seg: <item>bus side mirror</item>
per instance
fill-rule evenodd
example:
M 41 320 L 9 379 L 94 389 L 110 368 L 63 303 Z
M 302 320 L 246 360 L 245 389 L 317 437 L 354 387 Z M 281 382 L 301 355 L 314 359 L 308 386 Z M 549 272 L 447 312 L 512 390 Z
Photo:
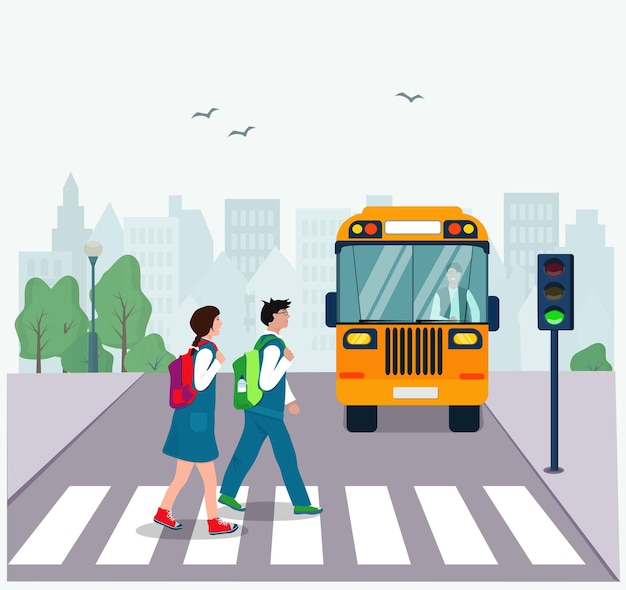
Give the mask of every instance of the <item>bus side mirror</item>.
M 499 312 L 499 298 L 496 296 L 488 296 L 488 327 L 489 331 L 498 331 L 500 323 Z
M 325 322 L 327 327 L 336 327 L 337 319 L 337 292 L 328 292 L 325 297 Z

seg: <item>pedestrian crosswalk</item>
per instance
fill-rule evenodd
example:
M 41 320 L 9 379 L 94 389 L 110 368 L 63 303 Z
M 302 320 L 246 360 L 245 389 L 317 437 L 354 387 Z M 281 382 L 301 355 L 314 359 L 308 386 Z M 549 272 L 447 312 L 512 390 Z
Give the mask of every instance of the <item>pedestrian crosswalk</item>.
M 332 523 L 327 526 L 324 520 L 336 518 L 338 509 L 346 512 L 350 526 L 353 549 L 345 552 L 359 565 L 410 565 L 415 558 L 407 544 L 401 519 L 414 523 L 410 515 L 422 514 L 444 566 L 471 565 L 500 566 L 484 513 L 476 513 L 475 503 L 467 503 L 461 489 L 453 485 L 413 486 L 410 497 L 415 501 L 396 505 L 390 489 L 383 485 L 361 486 L 344 486 L 345 496 L 331 505 L 316 486 L 306 486 L 312 503 L 324 506 L 324 513 L 314 516 L 294 517 L 290 499 L 285 486 L 275 486 L 269 565 L 324 565 L 324 535 L 333 533 Z M 499 515 L 503 524 L 532 565 L 584 565 L 584 561 L 527 487 L 511 485 L 489 485 L 471 491 L 482 494 Z M 111 486 L 69 486 L 10 560 L 9 566 L 63 564 L 109 493 Z M 163 535 L 164 528 L 151 520 L 165 493 L 166 486 L 145 486 L 136 487 L 130 499 L 116 517 L 116 524 L 107 539 L 103 539 L 96 565 L 150 565 L 159 543 L 171 541 L 171 534 Z M 181 538 L 187 543 L 182 565 L 236 565 L 240 563 L 243 532 L 246 524 L 246 512 L 235 512 L 220 505 L 220 514 L 240 527 L 238 531 L 229 535 L 209 536 L 207 529 L 204 497 L 198 498 L 197 517 L 190 536 Z M 236 497 L 241 503 L 254 502 L 253 488 L 243 486 Z

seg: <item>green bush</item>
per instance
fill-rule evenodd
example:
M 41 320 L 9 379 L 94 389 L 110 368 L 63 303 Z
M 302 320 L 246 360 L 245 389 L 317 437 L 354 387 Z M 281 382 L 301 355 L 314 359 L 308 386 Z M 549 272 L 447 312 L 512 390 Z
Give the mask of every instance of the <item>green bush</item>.
M 606 350 L 604 345 L 600 343 L 594 343 L 588 347 L 574 354 L 570 362 L 570 369 L 573 371 L 612 371 L 612 366 L 606 359 Z

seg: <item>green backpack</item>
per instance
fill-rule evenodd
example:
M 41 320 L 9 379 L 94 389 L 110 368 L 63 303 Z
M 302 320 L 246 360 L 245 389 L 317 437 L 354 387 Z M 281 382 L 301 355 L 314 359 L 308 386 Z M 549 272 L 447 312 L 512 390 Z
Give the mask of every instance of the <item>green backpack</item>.
M 235 409 L 242 410 L 253 407 L 259 403 L 263 396 L 263 390 L 259 387 L 260 367 L 260 349 L 268 342 L 268 338 L 279 340 L 284 346 L 284 342 L 276 336 L 265 334 L 258 339 L 253 349 L 245 353 L 239 357 L 232 363 L 234 380 L 234 390 L 233 397 Z

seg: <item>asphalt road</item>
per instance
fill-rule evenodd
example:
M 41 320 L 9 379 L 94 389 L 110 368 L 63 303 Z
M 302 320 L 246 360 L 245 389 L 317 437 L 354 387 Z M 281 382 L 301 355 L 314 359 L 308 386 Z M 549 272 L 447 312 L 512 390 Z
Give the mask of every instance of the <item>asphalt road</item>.
M 221 506 L 219 515 L 228 520 L 240 518 L 241 530 L 230 536 L 208 537 L 202 517 L 202 485 L 196 470 L 174 505 L 174 516 L 185 525 L 181 531 L 170 531 L 152 523 L 157 501 L 173 476 L 174 460 L 161 453 L 172 412 L 167 403 L 167 375 L 144 375 L 79 436 L 48 468 L 14 498 L 8 508 L 7 581 L 168 581 L 173 580 L 292 581 L 608 581 L 616 579 L 486 406 L 482 410 L 482 427 L 477 433 L 449 433 L 446 408 L 381 408 L 376 433 L 350 433 L 345 429 L 343 408 L 335 399 L 332 374 L 291 374 L 290 383 L 302 410 L 298 415 L 285 414 L 305 483 L 324 510 L 320 516 L 294 517 L 268 441 L 244 483 L 248 509 L 243 515 Z M 243 414 L 231 408 L 231 375 L 219 375 L 216 435 L 221 456 L 216 460 L 218 483 L 236 445 L 243 423 Z

